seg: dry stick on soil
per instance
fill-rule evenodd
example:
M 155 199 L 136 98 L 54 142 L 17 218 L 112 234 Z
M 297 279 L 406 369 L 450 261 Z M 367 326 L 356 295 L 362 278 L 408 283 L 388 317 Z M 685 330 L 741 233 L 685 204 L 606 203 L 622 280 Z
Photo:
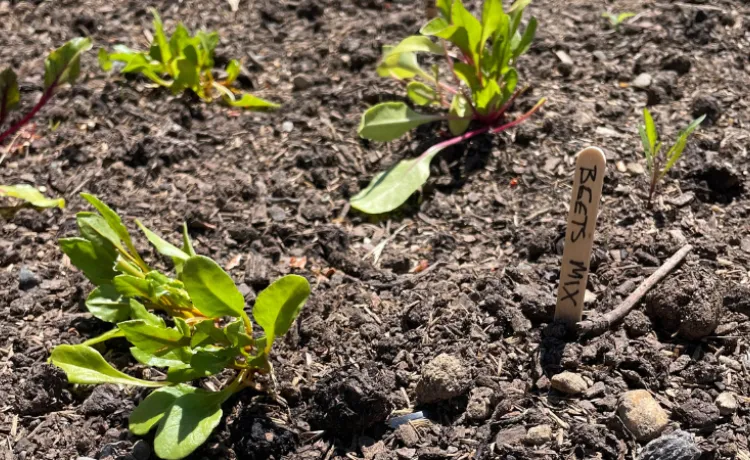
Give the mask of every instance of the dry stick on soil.
M 687 244 L 678 251 L 671 257 L 656 271 L 648 278 L 619 305 L 612 310 L 598 318 L 591 320 L 582 321 L 577 324 L 577 330 L 580 335 L 600 334 L 616 323 L 623 319 L 645 295 L 649 290 L 664 278 L 682 262 L 682 261 L 693 248 L 691 244 Z

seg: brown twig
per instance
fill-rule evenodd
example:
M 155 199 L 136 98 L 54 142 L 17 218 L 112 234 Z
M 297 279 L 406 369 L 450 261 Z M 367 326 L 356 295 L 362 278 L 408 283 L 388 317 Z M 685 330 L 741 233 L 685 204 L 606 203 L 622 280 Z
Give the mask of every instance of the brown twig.
M 579 335 L 596 335 L 600 334 L 624 318 L 646 294 L 649 290 L 676 268 L 694 247 L 688 243 L 673 255 L 621 303 L 616 308 L 597 318 L 579 322 L 576 327 Z

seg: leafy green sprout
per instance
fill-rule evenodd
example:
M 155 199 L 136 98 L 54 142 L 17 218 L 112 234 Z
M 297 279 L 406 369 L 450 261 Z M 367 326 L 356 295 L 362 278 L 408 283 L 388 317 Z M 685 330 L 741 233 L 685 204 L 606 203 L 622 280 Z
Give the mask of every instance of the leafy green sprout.
M 529 49 L 535 35 L 537 20 L 532 17 L 521 34 L 521 22 L 524 10 L 532 0 L 517 0 L 506 13 L 500 0 L 484 0 L 481 20 L 472 15 L 460 0 L 436 0 L 437 16 L 421 28 L 420 35 L 408 37 L 395 46 L 385 46 L 377 71 L 380 76 L 393 78 L 403 84 L 408 98 L 413 105 L 429 109 L 427 113 L 417 112 L 404 102 L 387 102 L 374 105 L 363 114 L 358 132 L 361 137 L 377 141 L 392 141 L 421 125 L 446 120 L 453 137 L 432 147 L 414 159 L 403 160 L 388 170 L 377 175 L 366 188 L 351 199 L 352 207 L 368 214 L 379 214 L 395 210 L 429 179 L 429 162 L 443 149 L 482 134 L 502 132 L 528 119 L 545 102 L 542 98 L 530 111 L 511 121 L 506 120 L 506 115 L 513 102 L 525 89 L 518 87 L 517 59 Z M 417 53 L 433 54 L 445 61 L 448 71 L 445 77 L 437 64 L 426 70 L 418 64 Z M 472 121 L 482 127 L 467 132 Z
M 64 209 L 66 201 L 62 198 L 47 198 L 41 191 L 30 185 L 24 184 L 10 186 L 0 185 L 0 195 L 18 200 L 20 200 L 19 204 L 8 206 L 0 206 L 0 216 L 8 218 L 12 217 L 15 213 L 24 208 L 30 208 L 39 211 L 50 208 L 56 208 Z
M 609 12 L 604 12 L 601 16 L 608 19 L 611 27 L 616 30 L 619 30 L 619 26 L 626 20 L 636 16 L 636 14 L 632 12 L 625 12 L 617 14 Z
M 686 146 L 688 138 L 693 132 L 704 120 L 706 116 L 706 114 L 692 121 L 679 135 L 676 142 L 664 154 L 663 144 L 659 139 L 658 133 L 650 111 L 644 107 L 643 114 L 644 123 L 638 127 L 644 153 L 647 163 L 647 171 L 650 177 L 650 184 L 647 205 L 647 209 L 652 209 L 652 200 L 656 190 L 657 185 L 666 175 L 681 157 Z
M 247 93 L 242 93 L 233 86 L 240 74 L 241 66 L 239 61 L 231 60 L 226 67 L 224 79 L 217 79 L 214 75 L 214 51 L 219 42 L 219 35 L 215 32 L 198 31 L 193 37 L 183 24 L 179 23 L 170 38 L 166 36 L 162 22 L 156 10 L 152 9 L 154 33 L 154 38 L 148 52 L 140 52 L 123 45 L 116 45 L 113 52 L 109 53 L 104 49 L 99 50 L 99 63 L 103 70 L 108 71 L 112 70 L 115 62 L 121 63 L 120 73 L 139 73 L 158 85 L 170 88 L 174 95 L 190 89 L 203 101 L 209 103 L 219 99 L 230 106 L 255 110 L 277 109 L 279 105 Z
M 65 371 L 69 382 L 77 384 L 116 384 L 155 388 L 129 416 L 129 428 L 135 435 L 145 435 L 155 427 L 154 450 L 159 457 L 167 460 L 184 458 L 205 442 L 222 417 L 221 405 L 233 394 L 254 384 L 257 374 L 273 374 L 269 356 L 275 339 L 284 335 L 290 328 L 309 296 L 310 288 L 306 279 L 297 275 L 285 275 L 259 293 L 252 310 L 253 319 L 263 332 L 258 333 L 246 311 L 244 298 L 228 274 L 214 260 L 197 254 L 184 226 L 182 247 L 173 246 L 137 221 L 138 226 L 159 254 L 171 258 L 176 276 L 170 277 L 150 267 L 136 250 L 130 235 L 119 216 L 108 206 L 92 195 L 81 194 L 99 212 L 79 212 L 76 217 L 80 236 L 60 240 L 61 249 L 95 286 L 84 304 L 94 317 L 115 324 L 114 328 L 79 345 L 59 345 L 51 353 L 50 362 Z M 119 371 L 106 362 L 97 349 L 105 342 L 122 337 L 131 344 L 130 352 L 134 359 L 145 366 L 167 369 L 165 380 L 143 380 Z M 192 381 L 226 372 L 235 374 L 220 391 L 208 391 L 187 384 Z
M 89 38 L 76 38 L 69 41 L 59 48 L 51 52 L 45 60 L 45 69 L 42 95 L 35 105 L 26 114 L 3 131 L 1 128 L 11 112 L 17 109 L 21 101 L 17 75 L 10 67 L 0 71 L 0 145 L 33 119 L 38 113 L 53 97 L 59 89 L 66 84 L 73 84 L 80 75 L 80 58 L 81 54 L 91 49 L 92 43 Z

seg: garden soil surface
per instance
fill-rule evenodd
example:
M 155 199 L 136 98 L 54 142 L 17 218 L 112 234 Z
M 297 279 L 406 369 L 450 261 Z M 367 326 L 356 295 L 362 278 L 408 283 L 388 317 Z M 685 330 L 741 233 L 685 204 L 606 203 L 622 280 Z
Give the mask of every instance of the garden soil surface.
M 147 393 L 137 388 L 68 385 L 63 372 L 45 363 L 53 346 L 80 342 L 112 327 L 86 313 L 83 302 L 93 286 L 62 255 L 56 240 L 75 234 L 75 212 L 89 209 L 78 193 L 94 193 L 117 210 L 135 234 L 134 218 L 175 242 L 185 220 L 198 252 L 216 259 L 235 279 L 251 308 L 255 294 L 280 275 L 298 272 L 310 281 L 313 293 L 291 332 L 275 349 L 276 385 L 266 380 L 225 402 L 223 423 L 189 459 L 636 459 L 648 441 L 637 424 L 649 424 L 692 459 L 746 458 L 750 433 L 750 193 L 750 109 L 750 7 L 740 0 L 668 1 L 535 0 L 528 10 L 540 20 L 536 42 L 519 63 L 520 78 L 531 87 L 511 110 L 515 116 L 546 96 L 545 108 L 518 129 L 451 148 L 434 159 L 430 181 L 396 213 L 372 219 L 349 208 L 347 201 L 377 173 L 404 158 L 413 157 L 446 136 L 446 126 L 427 126 L 389 144 L 365 142 L 356 135 L 360 114 L 374 102 L 403 99 L 402 88 L 374 73 L 381 47 L 417 32 L 426 19 L 422 0 L 239 0 L 236 13 L 226 1 L 153 1 L 170 31 L 177 22 L 221 32 L 217 68 L 234 57 L 244 60 L 241 88 L 284 105 L 276 114 L 246 113 L 155 88 L 141 78 L 106 74 L 98 68 L 95 50 L 83 57 L 81 81 L 63 91 L 12 144 L 0 147 L 0 184 L 30 183 L 69 201 L 66 210 L 22 211 L 0 223 L 0 459 L 154 459 L 151 437 L 139 438 L 127 432 L 127 415 Z M 82 34 L 94 38 L 96 48 L 121 43 L 144 49 L 151 35 L 149 1 L 6 1 L 0 1 L 0 63 L 18 70 L 24 110 L 39 98 L 44 55 L 65 41 Z M 608 162 L 585 310 L 587 318 L 611 310 L 683 245 L 694 245 L 686 260 L 642 300 L 626 320 L 597 336 L 570 339 L 552 321 L 575 153 L 589 145 L 601 146 Z M 708 117 L 690 141 L 680 164 L 666 177 L 651 211 L 646 210 L 646 182 L 637 127 L 644 106 L 649 106 L 666 141 L 701 113 Z M 161 370 L 138 367 L 122 342 L 114 341 L 104 355 L 119 368 L 137 377 L 160 378 Z M 620 404 L 626 392 L 641 389 L 648 409 L 632 416 Z M 638 13 L 614 31 L 602 16 L 603 11 Z M 147 259 L 169 267 L 139 236 L 137 244 Z M 223 374 L 195 384 L 217 389 L 232 375 Z

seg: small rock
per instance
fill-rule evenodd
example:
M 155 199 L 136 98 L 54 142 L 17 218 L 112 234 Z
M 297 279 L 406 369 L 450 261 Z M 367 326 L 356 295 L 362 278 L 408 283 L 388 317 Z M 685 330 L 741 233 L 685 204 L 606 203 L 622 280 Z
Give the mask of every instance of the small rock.
M 732 392 L 723 392 L 716 398 L 715 403 L 721 415 L 725 416 L 733 414 L 738 408 L 738 404 L 737 400 L 735 396 Z
M 551 387 L 554 389 L 566 394 L 575 395 L 582 393 L 588 388 L 588 384 L 585 381 L 579 374 L 567 371 L 554 375 L 551 379 Z
M 682 207 L 692 202 L 695 198 L 695 194 L 692 192 L 686 192 L 675 198 L 667 200 L 668 203 L 673 205 L 677 207 Z
M 656 400 L 651 395 L 647 390 L 634 390 L 624 393 L 621 397 L 618 406 L 618 414 L 623 421 L 628 430 L 640 441 L 647 441 L 652 439 L 659 435 L 667 426 L 669 421 L 669 417 Z
M 707 428 L 713 426 L 721 417 L 718 407 L 714 404 L 699 399 L 693 398 L 685 402 L 676 406 L 673 410 L 673 414 L 677 420 L 681 421 L 691 428 Z
M 639 163 L 629 163 L 628 162 L 627 167 L 628 172 L 632 175 L 639 176 L 643 174 L 644 174 L 645 170 L 643 166 Z
M 530 428 L 526 434 L 525 438 L 525 442 L 532 445 L 539 445 L 544 444 L 548 442 L 552 439 L 552 429 L 550 425 L 545 424 Z
M 486 420 L 492 413 L 495 403 L 496 403 L 494 391 L 490 388 L 484 387 L 479 387 L 472 390 L 466 410 L 466 415 L 468 419 L 479 421 Z
M 495 441 L 498 445 L 507 445 L 511 446 L 521 444 L 526 436 L 526 429 L 522 426 L 518 425 L 513 427 L 501 430 L 496 436 Z
M 584 396 L 589 399 L 599 397 L 605 394 L 606 390 L 606 386 L 604 382 L 600 381 L 596 382 L 589 388 L 584 392 Z
M 294 124 L 290 121 L 286 121 L 282 123 L 281 127 L 281 131 L 285 133 L 291 133 L 294 128 Z
M 151 451 L 149 445 L 146 441 L 142 440 L 137 440 L 133 446 L 131 455 L 137 460 L 149 460 L 151 455 Z
M 40 281 L 35 274 L 27 266 L 22 266 L 19 272 L 19 288 L 23 290 L 28 290 L 38 285 Z
M 293 78 L 293 89 L 296 91 L 303 91 L 308 89 L 312 87 L 313 83 L 309 77 L 300 74 Z
M 268 214 L 271 218 L 273 220 L 279 222 L 285 220 L 286 216 L 286 212 L 280 207 L 275 205 L 268 209 Z
M 419 436 L 417 432 L 413 426 L 409 423 L 402 423 L 395 431 L 395 436 L 404 446 L 408 447 L 412 447 L 416 445 L 419 441 Z
M 695 460 L 703 453 L 696 446 L 693 437 L 690 433 L 680 430 L 674 432 L 660 437 L 648 443 L 641 452 L 640 460 Z
M 741 250 L 749 254 L 750 254 L 750 237 L 746 238 L 743 238 L 740 243 L 740 246 Z
M 703 123 L 710 124 L 714 124 L 720 117 L 722 113 L 722 109 L 720 104 L 716 98 L 706 95 L 701 95 L 694 100 L 692 106 L 692 114 L 693 118 L 697 118 L 703 115 L 706 115 L 706 119 Z
M 441 354 L 428 363 L 422 368 L 421 377 L 416 387 L 416 392 L 417 400 L 422 403 L 431 403 L 450 399 L 462 395 L 468 390 L 471 380 L 468 367 L 459 359 L 453 356 L 446 354 Z
M 647 73 L 641 73 L 632 81 L 631 86 L 636 87 L 634 88 L 644 89 L 648 88 L 651 84 L 652 80 L 652 76 Z
M 585 289 L 584 300 L 584 304 L 587 305 L 593 304 L 597 299 L 597 295 L 587 289 L 586 291 Z
M 409 460 L 415 457 L 417 450 L 413 448 L 408 448 L 404 447 L 406 448 L 400 448 L 395 451 L 399 458 L 406 460 Z
M 558 64 L 558 69 L 563 76 L 570 76 L 574 68 L 574 62 L 572 59 L 565 51 L 560 50 L 555 52 L 556 55 L 560 61 Z
M 626 166 L 624 162 L 620 160 L 618 160 L 615 164 L 617 170 L 622 173 L 626 172 L 627 170 Z

